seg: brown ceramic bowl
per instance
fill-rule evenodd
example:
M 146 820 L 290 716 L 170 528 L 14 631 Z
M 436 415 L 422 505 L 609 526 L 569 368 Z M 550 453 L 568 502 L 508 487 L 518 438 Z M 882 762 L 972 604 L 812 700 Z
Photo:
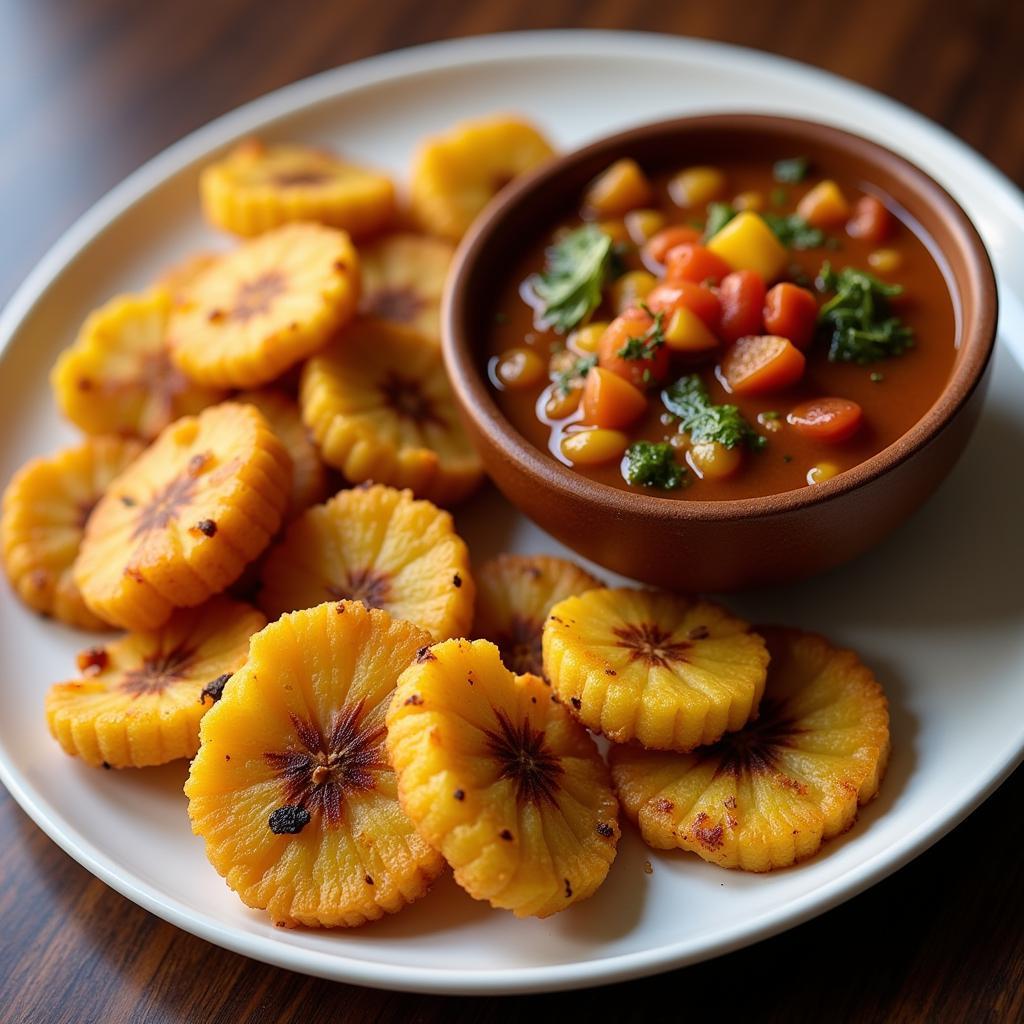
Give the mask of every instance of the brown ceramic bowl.
M 936 182 L 912 164 L 873 142 L 824 125 L 781 117 L 727 114 L 680 118 L 639 127 L 603 139 L 553 161 L 497 196 L 460 246 L 448 284 L 443 311 L 444 356 L 464 418 L 492 479 L 510 500 L 549 533 L 597 564 L 651 584 L 682 590 L 730 590 L 805 577 L 839 565 L 872 547 L 904 520 L 934 491 L 960 455 L 980 413 L 995 334 L 997 303 L 995 280 L 984 245 L 962 209 Z M 940 253 L 957 320 L 957 353 L 950 381 L 932 407 L 904 436 L 875 456 L 823 484 L 759 498 L 712 502 L 643 495 L 595 482 L 561 464 L 526 440 L 499 411 L 487 381 L 484 345 L 493 316 L 493 299 L 519 254 L 577 204 L 587 184 L 616 159 L 628 156 L 654 172 L 751 152 L 768 161 L 797 152 L 826 163 L 842 160 L 849 172 L 884 189 L 918 224 Z

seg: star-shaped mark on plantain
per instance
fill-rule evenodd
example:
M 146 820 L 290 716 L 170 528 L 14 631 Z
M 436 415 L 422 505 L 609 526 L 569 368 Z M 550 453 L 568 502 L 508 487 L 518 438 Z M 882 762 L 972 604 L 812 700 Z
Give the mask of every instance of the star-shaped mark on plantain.
M 559 787 L 558 778 L 564 772 L 560 760 L 548 750 L 543 732 L 533 728 L 526 716 L 520 726 L 515 726 L 504 712 L 496 711 L 498 726 L 495 730 L 484 730 L 489 751 L 501 764 L 499 777 L 515 780 L 518 801 L 540 804 L 544 801 L 555 803 L 555 795 Z

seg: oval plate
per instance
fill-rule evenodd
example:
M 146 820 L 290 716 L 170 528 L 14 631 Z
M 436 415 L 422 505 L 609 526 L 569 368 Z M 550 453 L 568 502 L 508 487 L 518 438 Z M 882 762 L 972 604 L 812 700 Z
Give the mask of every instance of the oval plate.
M 0 317 L 0 481 L 28 457 L 72 441 L 73 433 L 56 414 L 47 385 L 48 367 L 90 309 L 117 291 L 143 286 L 161 268 L 193 250 L 222 243 L 199 220 L 197 170 L 217 149 L 247 133 L 333 145 L 352 157 L 404 173 L 416 140 L 464 117 L 512 108 L 536 119 L 561 146 L 572 146 L 626 124 L 700 110 L 761 110 L 815 117 L 869 135 L 914 159 L 950 189 L 973 217 L 992 252 L 1002 288 L 1001 342 L 986 414 L 963 461 L 928 507 L 881 548 L 844 570 L 796 588 L 749 595 L 732 603 L 747 615 L 817 629 L 857 649 L 878 672 L 893 703 L 894 756 L 882 792 L 851 831 L 803 866 L 762 877 L 723 872 L 690 856 L 654 854 L 628 829 L 609 880 L 594 898 L 546 921 L 521 921 L 468 899 L 449 878 L 402 914 L 354 932 L 283 931 L 241 905 L 207 863 L 185 815 L 183 764 L 136 772 L 95 772 L 64 756 L 47 734 L 41 705 L 47 683 L 70 676 L 84 636 L 32 616 L 5 591 L 0 614 L 0 776 L 17 801 L 59 845 L 97 876 L 142 907 L 216 944 L 294 970 L 365 985 L 446 993 L 529 992 L 611 982 L 695 962 L 769 936 L 836 905 L 908 862 L 966 816 L 1019 763 L 1024 745 L 1024 559 L 1018 520 L 1024 488 L 1013 468 L 1024 445 L 1024 376 L 1010 349 L 1024 341 L 1024 204 L 1012 185 L 981 158 L 933 124 L 882 97 L 816 70 L 751 51 L 666 37 L 596 32 L 557 32 L 475 38 L 413 49 L 346 66 L 270 94 L 191 135 L 140 169 L 87 213 L 38 265 Z M 459 512 L 459 524 L 478 560 L 500 550 L 557 551 L 557 546 L 490 491 Z

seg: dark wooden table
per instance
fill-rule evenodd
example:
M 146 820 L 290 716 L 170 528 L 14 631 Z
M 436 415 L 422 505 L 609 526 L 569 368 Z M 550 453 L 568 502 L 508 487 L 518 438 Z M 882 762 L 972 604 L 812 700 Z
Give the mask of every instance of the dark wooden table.
M 1024 181 L 1024 80 L 1021 68 L 1024 7 L 1018 0 L 875 0 L 862 4 L 819 0 L 668 0 L 520 0 L 504 4 L 447 0 L 353 0 L 313 3 L 272 0 L 0 0 L 0 238 L 0 297 L 5 297 L 67 225 L 121 177 L 180 136 L 238 104 L 304 75 L 383 51 L 432 40 L 499 30 L 567 27 L 633 28 L 725 40 L 811 62 L 886 92 L 950 128 L 1020 183 Z M 1024 878 L 1020 866 L 1024 773 L 1018 771 L 983 808 L 914 864 L 845 906 L 778 938 L 705 965 L 609 989 L 518 999 L 452 999 L 385 993 L 323 982 L 251 962 L 178 931 L 124 900 L 67 857 L 0 790 L 0 1020 L 6 1024 L 158 1022 L 480 1021 L 564 1013 L 576 1020 L 646 1021 L 652 1019 L 808 1021 L 1024 1021 Z

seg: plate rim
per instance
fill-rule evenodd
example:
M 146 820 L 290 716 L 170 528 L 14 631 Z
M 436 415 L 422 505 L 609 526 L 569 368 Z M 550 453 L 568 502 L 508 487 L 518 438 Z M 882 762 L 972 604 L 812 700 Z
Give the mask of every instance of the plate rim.
M 0 746 L 0 780 L 33 822 L 72 858 L 120 894 L 169 923 L 214 944 L 259 961 L 327 979 L 394 990 L 451 994 L 527 993 L 578 988 L 641 977 L 717 957 L 794 927 L 841 904 L 906 865 L 957 825 L 990 796 L 1024 758 L 1024 734 L 1015 749 L 993 763 L 974 788 L 954 805 L 930 816 L 886 851 L 783 906 L 737 923 L 713 939 L 691 948 L 683 941 L 631 953 L 542 966 L 472 969 L 449 969 L 394 964 L 305 948 L 224 926 L 212 914 L 198 913 L 131 873 L 125 875 L 107 854 L 54 814 Z M 65 268 L 114 220 L 123 215 L 171 175 L 242 135 L 341 96 L 395 78 L 524 57 L 542 58 L 570 51 L 595 56 L 646 51 L 680 59 L 714 56 L 726 62 L 745 62 L 751 72 L 795 74 L 837 87 L 918 125 L 973 164 L 973 169 L 1004 191 L 1020 230 L 1024 231 L 1024 196 L 1007 176 L 943 127 L 886 96 L 817 67 L 758 50 L 720 42 L 648 32 L 581 29 L 558 29 L 491 34 L 422 44 L 358 60 L 300 80 L 256 98 L 212 120 L 161 151 L 109 190 L 72 224 L 36 263 L 0 312 L 0 360 L 6 355 L 21 323 L 46 296 Z

